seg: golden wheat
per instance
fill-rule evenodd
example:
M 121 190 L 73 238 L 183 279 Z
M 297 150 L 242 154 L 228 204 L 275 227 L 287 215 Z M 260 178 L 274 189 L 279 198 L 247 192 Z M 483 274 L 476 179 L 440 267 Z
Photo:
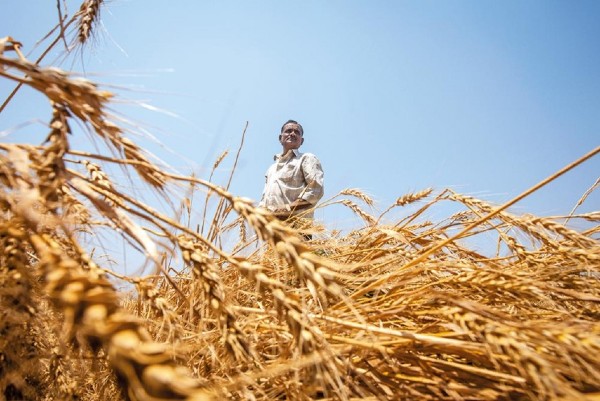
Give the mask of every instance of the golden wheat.
M 319 206 L 342 205 L 351 209 L 364 225 L 348 232 L 330 231 L 324 226 L 310 228 L 319 238 L 304 242 L 299 225 L 282 222 L 252 201 L 230 193 L 231 174 L 224 187 L 211 181 L 227 150 L 218 157 L 208 179 L 170 173 L 153 164 L 144 150 L 128 138 L 126 130 L 116 125 L 106 108 L 114 95 L 93 83 L 57 69 L 41 67 L 18 54 L 14 59 L 4 54 L 18 49 L 17 41 L 0 40 L 0 76 L 35 88 L 49 99 L 49 134 L 38 144 L 0 144 L 0 332 L 0 395 L 6 400 L 208 400 L 215 399 L 358 400 L 534 400 L 597 399 L 600 389 L 600 249 L 597 213 L 571 214 L 563 224 L 560 217 L 517 215 L 500 206 L 446 188 L 436 193 L 431 189 L 403 195 L 379 216 L 374 215 L 374 199 L 357 189 L 347 189 Z M 146 276 L 123 273 L 100 262 L 96 247 L 107 230 L 122 238 L 129 248 L 140 251 L 154 271 Z M 138 175 L 152 192 L 166 199 L 177 193 L 188 222 L 180 222 L 180 211 L 156 209 L 108 174 L 115 165 Z M 105 143 L 110 154 L 95 154 L 72 149 L 70 139 L 80 125 Z M 81 41 L 87 41 L 103 1 L 84 1 L 79 13 Z M 435 221 L 428 220 L 428 212 L 449 203 L 464 210 Z M 413 208 L 394 220 L 387 214 L 391 209 L 410 204 Z M 210 197 L 219 199 L 212 220 L 205 216 Z M 485 249 L 471 249 L 469 240 L 490 238 Z M 228 247 L 221 238 L 234 234 L 239 226 L 238 238 Z M 586 221 L 588 228 L 580 230 L 566 222 Z M 205 191 L 204 205 L 198 205 L 196 191 Z M 356 200 L 371 208 L 366 213 Z

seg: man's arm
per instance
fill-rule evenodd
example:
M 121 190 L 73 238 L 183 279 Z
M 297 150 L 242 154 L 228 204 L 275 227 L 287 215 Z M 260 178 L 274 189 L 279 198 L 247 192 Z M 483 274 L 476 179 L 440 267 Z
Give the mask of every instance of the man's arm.
M 322 197 L 324 193 L 324 174 L 320 162 L 316 156 L 312 154 L 305 154 L 302 163 L 302 169 L 307 186 L 297 201 L 298 201 L 300 205 L 307 203 L 309 207 L 316 204 Z
M 269 180 L 271 169 L 271 167 L 269 167 L 266 172 L 264 178 L 265 176 L 265 181 L 262 193 L 261 198 L 258 204 L 259 207 L 266 207 L 266 197 L 269 190 Z

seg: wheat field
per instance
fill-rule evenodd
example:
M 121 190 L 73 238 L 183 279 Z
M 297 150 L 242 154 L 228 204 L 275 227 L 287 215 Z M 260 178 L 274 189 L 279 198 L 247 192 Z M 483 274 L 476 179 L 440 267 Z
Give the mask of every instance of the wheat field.
M 558 173 L 505 205 L 497 205 L 447 189 L 429 189 L 400 196 L 384 213 L 372 214 L 373 198 L 358 189 L 345 189 L 318 207 L 345 206 L 356 215 L 356 229 L 341 232 L 317 223 L 310 241 L 248 199 L 230 193 L 228 186 L 195 176 L 176 173 L 155 162 L 109 110 L 115 94 L 88 80 L 24 56 L 17 38 L 0 38 L 0 77 L 15 83 L 15 91 L 3 103 L 0 114 L 22 86 L 33 88 L 47 98 L 49 109 L 40 111 L 48 136 L 39 143 L 0 143 L 0 304 L 0 400 L 223 400 L 600 400 L 600 212 L 550 216 L 519 215 L 509 212 L 510 205 L 555 179 Z M 104 2 L 87 0 L 72 17 L 66 18 L 54 44 L 63 41 L 76 53 L 90 38 Z M 139 274 L 126 274 L 103 254 L 99 238 L 118 238 L 144 256 L 148 267 Z M 75 126 L 81 127 L 101 152 L 72 149 Z M 448 205 L 459 211 L 431 222 L 431 211 Z M 138 183 L 169 209 L 141 200 Z M 117 183 L 115 172 L 128 176 L 136 185 Z M 570 169 L 599 153 L 598 148 L 563 170 Z M 227 151 L 214 160 L 213 171 L 229 157 Z M 472 246 L 474 240 L 485 242 L 490 254 Z M 598 185 L 597 181 L 579 200 L 580 205 Z M 191 223 L 202 209 L 203 221 Z

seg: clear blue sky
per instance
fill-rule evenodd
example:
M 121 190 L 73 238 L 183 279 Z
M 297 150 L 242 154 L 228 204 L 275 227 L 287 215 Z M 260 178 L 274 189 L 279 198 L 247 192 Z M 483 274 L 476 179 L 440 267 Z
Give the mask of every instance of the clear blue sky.
M 600 144 L 600 1 L 431 1 L 337 0 L 203 1 L 113 0 L 106 3 L 92 46 L 61 64 L 62 68 L 88 72 L 90 78 L 109 85 L 123 103 L 115 108 L 153 133 L 169 150 L 148 144 L 149 149 L 185 174 L 193 171 L 206 178 L 216 157 L 225 149 L 231 150 L 218 179 L 223 184 L 247 121 L 246 143 L 230 190 L 240 196 L 260 199 L 265 170 L 280 147 L 277 138 L 281 123 L 290 118 L 300 121 L 305 129 L 305 142 L 301 150 L 318 154 L 326 173 L 326 198 L 348 187 L 364 189 L 378 201 L 378 210 L 383 210 L 399 196 L 428 187 L 449 188 L 497 203 L 507 201 Z M 0 15 L 0 36 L 10 35 L 24 44 L 24 52 L 37 56 L 43 47 L 32 47 L 57 22 L 56 1 L 43 0 L 3 0 Z M 600 175 L 600 155 L 516 205 L 513 212 L 545 215 L 566 214 Z M 0 117 L 4 140 L 20 142 L 46 130 L 34 122 L 14 133 L 10 128 L 35 119 L 49 120 L 50 110 L 34 94 L 24 89 Z M 600 194 L 596 190 L 580 211 L 600 210 Z M 1 79 L 0 94 L 3 100 L 13 86 Z M 316 216 L 329 221 L 340 217 L 333 210 Z M 44 65 L 57 64 L 59 52 L 45 59 Z M 79 1 L 68 1 L 70 15 L 76 11 Z M 141 101 L 168 113 L 140 108 Z

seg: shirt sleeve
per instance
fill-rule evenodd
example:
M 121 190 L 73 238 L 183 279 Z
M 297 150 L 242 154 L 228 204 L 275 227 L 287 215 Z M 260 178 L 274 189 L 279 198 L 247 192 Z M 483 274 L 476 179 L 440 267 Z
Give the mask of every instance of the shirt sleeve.
M 266 174 L 265 172 L 265 181 L 261 198 L 258 204 L 258 207 L 266 207 L 265 200 L 267 190 L 268 182 L 268 170 Z
M 324 173 L 320 162 L 316 156 L 312 154 L 305 154 L 302 163 L 302 169 L 307 186 L 300 198 L 309 202 L 314 205 L 321 199 L 324 193 Z

